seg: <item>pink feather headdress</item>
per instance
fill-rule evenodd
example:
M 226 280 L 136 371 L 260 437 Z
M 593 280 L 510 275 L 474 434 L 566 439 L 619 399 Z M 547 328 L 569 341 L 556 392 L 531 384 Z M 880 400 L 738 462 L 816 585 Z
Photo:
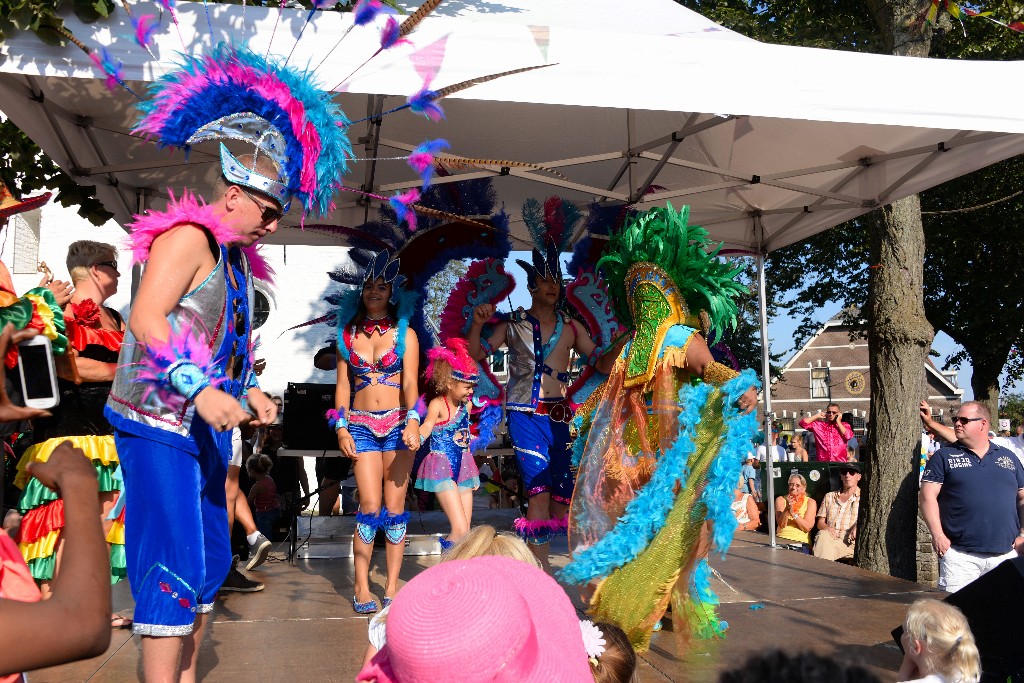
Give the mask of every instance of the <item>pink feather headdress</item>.
M 428 352 L 428 365 L 426 371 L 426 379 L 432 382 L 438 361 L 451 366 L 452 377 L 457 381 L 476 385 L 478 378 L 477 364 L 468 353 L 468 344 L 466 340 L 461 338 L 450 338 L 441 346 L 436 347 Z

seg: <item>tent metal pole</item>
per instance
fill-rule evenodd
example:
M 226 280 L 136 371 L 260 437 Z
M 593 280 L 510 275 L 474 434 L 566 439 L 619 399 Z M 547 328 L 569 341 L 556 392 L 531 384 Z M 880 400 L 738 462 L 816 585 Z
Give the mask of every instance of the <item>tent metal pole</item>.
M 771 405 L 770 363 L 767 318 L 766 281 L 765 271 L 766 251 L 763 244 L 764 234 L 759 218 L 755 216 L 758 245 L 757 253 L 759 321 L 762 350 L 762 385 L 765 443 L 766 484 L 767 494 L 765 498 L 766 512 L 768 518 L 769 540 L 772 547 L 776 547 L 776 527 L 774 511 L 774 480 L 773 473 L 774 467 L 770 436 L 773 425 L 773 417 Z

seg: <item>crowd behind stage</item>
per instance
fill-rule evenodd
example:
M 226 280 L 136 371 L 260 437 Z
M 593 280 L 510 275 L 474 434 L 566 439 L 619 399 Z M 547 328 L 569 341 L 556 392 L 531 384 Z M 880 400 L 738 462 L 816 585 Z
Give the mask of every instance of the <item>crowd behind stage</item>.
M 49 414 L 13 405 L 8 393 L 21 390 L 17 383 L 5 382 L 0 398 L 0 419 L 14 432 L 32 420 L 32 445 L 24 452 L 14 481 L 24 490 L 4 519 L 0 584 L 0 643 L 21 645 L 2 648 L 0 671 L 17 681 L 17 672 L 96 655 L 106 650 L 112 629 L 130 626 L 131 618 L 110 613 L 110 584 L 124 576 L 119 550 L 118 520 L 124 520 L 116 461 L 103 455 L 102 439 L 109 438 L 110 428 L 96 413 L 94 390 L 109 386 L 125 322 L 101 305 L 118 287 L 113 246 L 86 242 L 73 244 L 68 260 L 73 285 L 53 278 L 41 284 L 64 309 L 70 347 L 76 349 L 76 378 L 61 369 L 62 406 Z M 546 553 L 537 553 L 536 535 L 499 532 L 487 525 L 470 527 L 467 511 L 462 528 L 455 523 L 440 563 L 411 580 L 371 618 L 365 652 L 360 681 L 442 681 L 454 662 L 480 661 L 466 680 L 637 680 L 637 654 L 626 633 L 612 622 L 580 620 L 564 589 L 551 577 Z M 989 500 L 999 491 L 998 478 L 960 479 L 992 462 L 995 473 L 1017 473 L 1024 437 L 1000 438 L 989 433 L 990 417 L 984 404 L 965 402 L 951 428 L 932 421 L 928 404 L 921 402 L 925 458 L 921 487 L 922 513 L 933 533 L 940 560 L 940 586 L 955 591 L 946 601 L 919 600 L 908 611 L 899 641 L 905 652 L 899 680 L 943 681 L 1006 680 L 1006 673 L 1019 674 L 1020 655 L 1006 650 L 1006 635 L 995 625 L 995 602 L 1007 600 L 1007 586 L 1018 596 L 1023 562 L 1013 548 L 999 553 L 978 545 L 977 530 L 961 523 L 958 504 L 999 517 Z M 855 550 L 862 473 L 853 432 L 835 403 L 800 422 L 808 439 L 794 438 L 786 449 L 774 431 L 746 453 L 731 505 L 740 531 L 762 528 L 762 479 L 756 471 L 771 462 L 822 462 L 839 470 L 839 486 L 817 500 L 807 494 L 807 479 L 795 470 L 773 505 L 779 537 L 794 550 L 833 560 L 849 560 Z M 301 471 L 294 459 L 274 457 L 283 437 L 280 416 L 261 428 L 236 430 L 225 495 L 251 571 L 265 561 L 281 510 L 278 482 L 297 480 Z M 790 654 L 780 650 L 760 655 L 721 675 L 720 681 L 876 681 L 869 671 L 808 652 Z M 319 513 L 333 514 L 338 472 L 321 471 L 316 488 L 328 490 Z M 59 548 L 38 543 L 53 533 L 32 512 L 49 507 L 48 517 L 60 512 Z M 6 326 L 0 339 L 0 356 L 36 332 Z M 222 590 L 255 591 L 264 587 L 233 569 Z M 522 497 L 529 474 L 518 468 L 498 481 Z M 424 618 L 448 634 L 446 649 L 436 647 L 436 631 L 421 628 Z M 449 373 L 472 367 L 457 356 L 465 347 L 446 357 Z M 1021 478 L 1016 488 L 1003 486 L 1016 512 L 1024 482 Z M 301 492 L 310 491 L 302 472 Z

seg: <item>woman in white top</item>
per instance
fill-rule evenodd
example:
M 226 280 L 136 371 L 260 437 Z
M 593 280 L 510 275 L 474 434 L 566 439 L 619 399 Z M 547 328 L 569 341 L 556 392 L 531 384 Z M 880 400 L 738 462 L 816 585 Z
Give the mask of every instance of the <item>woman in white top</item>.
M 737 530 L 750 531 L 756 530 L 760 525 L 759 511 L 756 503 L 752 495 L 746 492 L 742 474 L 739 479 L 739 483 L 734 494 L 734 500 L 731 506 L 738 522 Z

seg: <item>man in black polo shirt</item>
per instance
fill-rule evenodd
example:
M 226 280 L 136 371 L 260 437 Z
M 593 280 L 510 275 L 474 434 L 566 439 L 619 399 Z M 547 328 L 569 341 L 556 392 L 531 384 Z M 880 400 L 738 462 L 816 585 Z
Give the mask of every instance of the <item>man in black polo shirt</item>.
M 954 592 L 1006 560 L 1016 556 L 1016 549 L 1024 544 L 1024 468 L 1012 452 L 990 442 L 988 438 L 990 415 L 988 407 L 971 400 L 963 404 L 954 423 L 955 444 L 940 449 L 929 459 L 923 475 L 919 498 L 922 514 L 932 536 L 933 545 L 939 557 L 939 588 Z

